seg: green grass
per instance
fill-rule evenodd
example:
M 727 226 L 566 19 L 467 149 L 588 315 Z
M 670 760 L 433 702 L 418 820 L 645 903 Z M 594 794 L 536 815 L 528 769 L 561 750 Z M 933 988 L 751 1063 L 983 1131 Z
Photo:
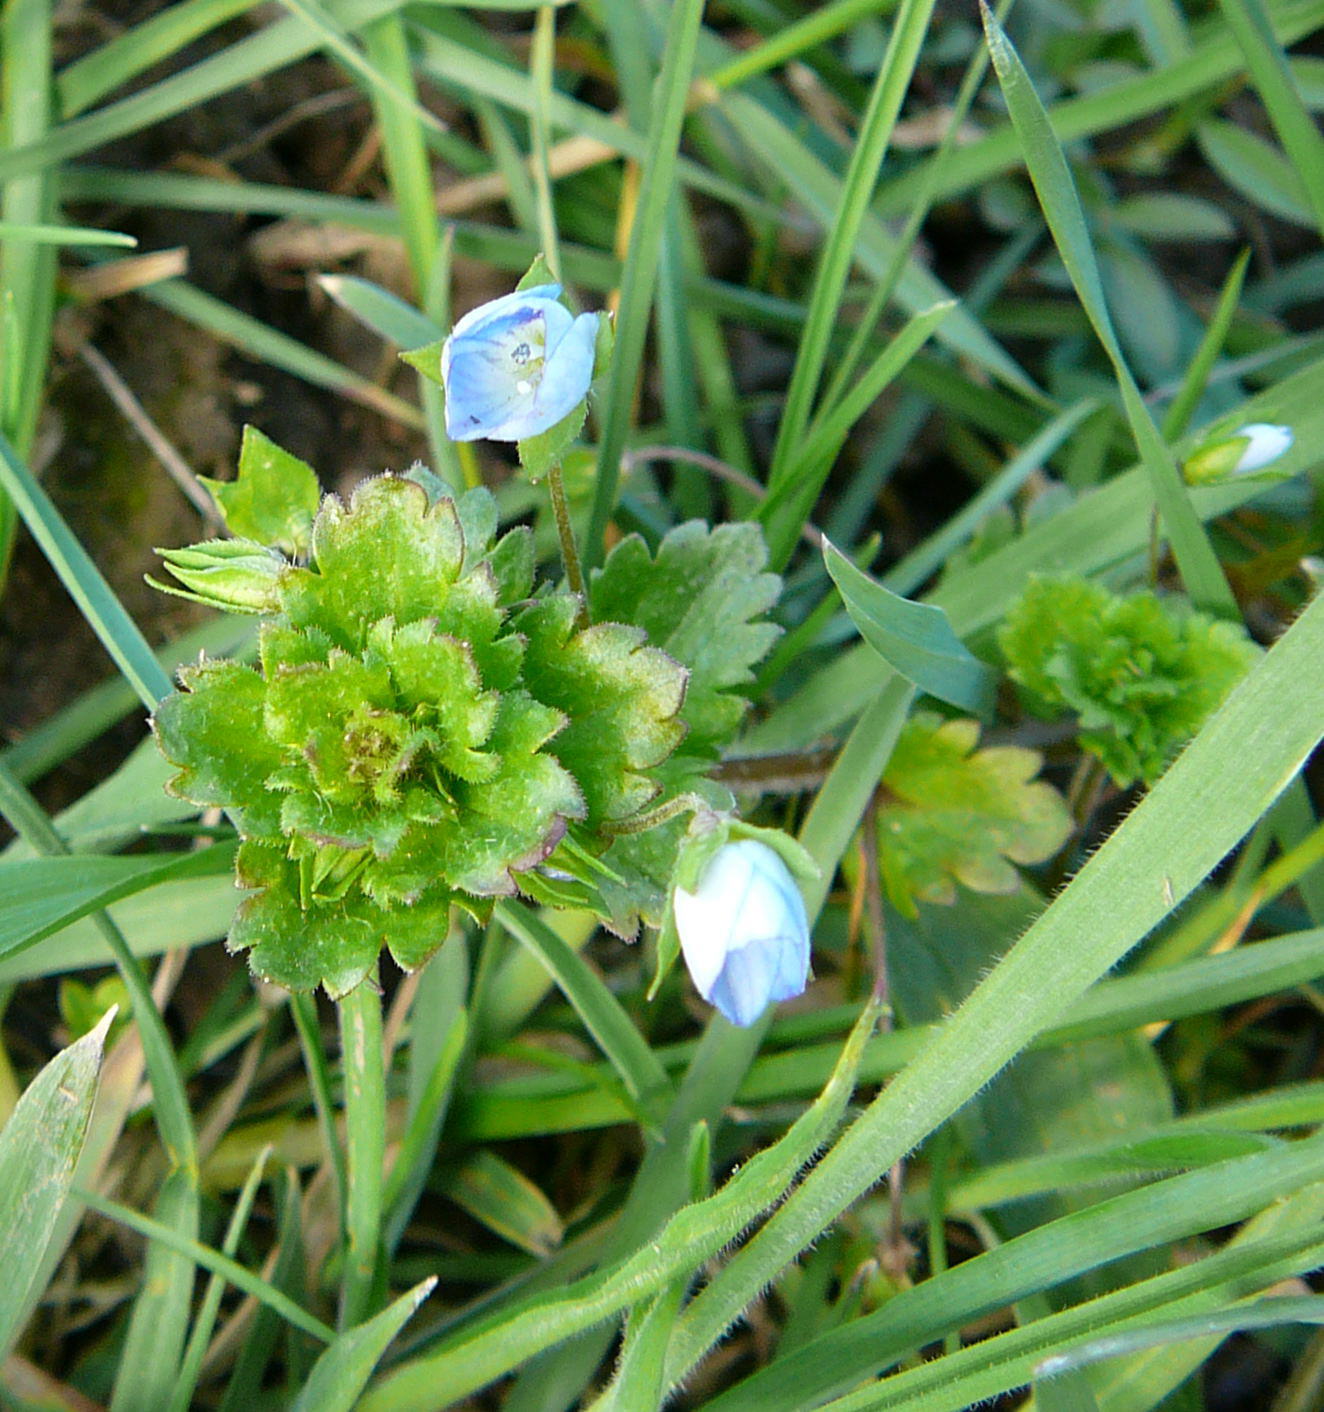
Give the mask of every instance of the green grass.
M 1324 293 L 1324 82 L 1305 42 L 1324 25 L 1324 0 L 1002 7 L 978 17 L 922 0 L 618 0 L 407 7 L 389 0 L 181 0 L 102 30 L 40 0 L 13 0 L 0 21 L 0 702 L 0 1172 L 0 1251 L 26 1277 L 0 1296 L 0 1405 L 27 1406 L 39 1372 L 50 1406 L 435 1409 L 479 1395 L 506 1409 L 953 1409 L 975 1405 L 1228 1412 L 1210 1361 L 1225 1359 L 1266 1412 L 1301 1412 L 1324 1398 L 1319 1296 L 1263 1297 L 1322 1268 L 1324 873 L 1317 753 L 1324 731 L 1323 349 L 1309 322 Z M 338 1005 L 255 982 L 220 945 L 236 906 L 231 820 L 172 796 L 145 720 L 197 654 L 256 660 L 255 626 L 147 595 L 154 550 L 197 536 L 197 516 L 78 370 L 92 342 L 200 475 L 226 477 L 246 419 L 316 466 L 328 491 L 422 458 L 453 488 L 492 485 L 503 521 L 528 524 L 543 575 L 561 561 L 549 507 L 498 444 L 448 441 L 442 392 L 398 360 L 516 282 L 540 253 L 576 308 L 613 310 L 616 346 L 562 480 L 586 571 L 631 532 L 650 544 L 691 518 L 758 524 L 782 584 L 778 641 L 736 689 L 753 707 L 704 790 L 731 789 L 742 818 L 795 835 L 819 873 L 801 884 L 815 939 L 810 990 L 742 1031 L 707 1008 L 678 967 L 650 994 L 658 938 L 620 939 L 583 912 L 505 896 L 480 920 L 457 909 L 438 953 L 410 977 L 388 961 Z M 1032 576 L 1082 577 L 1217 615 L 1263 650 L 1149 791 L 1118 791 L 1080 744 L 1099 721 L 1040 717 L 1007 679 L 995 634 Z M 968 759 L 930 761 L 920 797 L 900 796 L 888 761 L 916 709 L 985 713 Z M 1194 450 L 1253 421 L 1289 425 L 1294 444 L 1266 476 L 1190 487 L 1181 469 Z M 1068 801 L 1072 833 L 1046 863 L 1019 864 L 1016 808 L 1033 777 Z M 188 246 L 188 273 L 105 298 L 86 290 L 131 247 Z M 864 856 L 881 829 L 944 880 L 914 901 L 892 843 Z M 1001 881 L 980 872 L 973 833 L 998 840 Z M 754 564 L 724 588 L 734 622 Z M 1125 662 L 1128 689 L 1149 680 L 1140 647 Z M 108 1030 L 86 1008 L 120 1004 Z

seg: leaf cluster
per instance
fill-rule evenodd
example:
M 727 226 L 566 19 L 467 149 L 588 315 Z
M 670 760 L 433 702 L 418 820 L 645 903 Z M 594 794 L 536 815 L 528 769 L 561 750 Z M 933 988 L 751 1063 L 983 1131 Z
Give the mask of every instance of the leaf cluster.
M 1150 785 L 1224 698 L 1255 658 L 1255 647 L 1239 628 L 1147 591 L 1121 596 L 1081 577 L 1036 577 L 1009 611 L 997 637 L 1010 676 L 1021 686 L 1032 709 L 1048 717 L 1072 711 L 1079 719 L 1079 744 L 1099 759 L 1121 787 L 1141 780 Z
M 177 769 L 170 790 L 199 805 L 224 807 L 241 835 L 237 880 L 252 893 L 240 906 L 229 940 L 259 975 L 293 989 L 347 993 L 372 968 L 383 945 L 406 970 L 419 966 L 445 939 L 453 905 L 485 919 L 494 899 L 521 891 L 540 900 L 588 906 L 624 934 L 659 916 L 681 830 L 621 836 L 658 804 L 687 790 L 738 726 L 745 704 L 731 693 L 770 644 L 775 628 L 751 621 L 773 603 L 779 580 L 760 571 L 766 555 L 757 528 L 685 525 L 667 537 L 654 560 L 641 539 L 624 540 L 595 578 L 589 608 L 566 591 L 535 590 L 532 535 L 522 527 L 497 538 L 496 503 L 485 489 L 454 498 L 422 470 L 410 478 L 385 475 L 360 483 L 347 505 L 327 496 L 304 535 L 282 515 L 282 540 L 309 546 L 306 564 L 280 555 L 260 629 L 258 665 L 206 659 L 180 673 L 183 689 L 161 702 L 153 723 L 162 752 Z M 258 480 L 280 469 L 281 458 L 266 454 L 240 466 Z M 222 499 L 222 507 L 264 503 L 251 492 Z M 246 516 L 250 534 L 273 529 Z

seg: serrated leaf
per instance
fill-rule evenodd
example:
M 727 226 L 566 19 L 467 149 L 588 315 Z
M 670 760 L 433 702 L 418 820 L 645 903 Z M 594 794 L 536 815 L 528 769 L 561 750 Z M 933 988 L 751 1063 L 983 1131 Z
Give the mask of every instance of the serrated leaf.
M 590 599 L 593 619 L 624 621 L 646 629 L 649 641 L 683 664 L 690 674 L 680 717 L 690 731 L 683 746 L 686 754 L 714 754 L 733 737 L 748 704 L 731 689 L 752 680 L 751 667 L 765 655 L 781 631 L 774 624 L 757 620 L 773 606 L 780 590 L 780 577 L 766 572 L 767 550 L 760 527 L 750 522 L 710 527 L 693 520 L 667 533 L 654 559 L 641 537 L 632 535 L 617 544 L 591 582 Z
M 227 483 L 199 476 L 233 535 L 300 556 L 307 551 L 310 532 L 321 494 L 317 476 L 311 467 L 276 444 L 251 424 L 244 428 L 236 480 Z
M 956 635 L 942 609 L 905 598 L 891 592 L 855 566 L 846 556 L 825 540 L 824 557 L 828 571 L 840 591 L 847 611 L 866 642 L 896 671 L 926 693 L 964 709 L 984 713 L 990 708 L 996 677 L 990 668 L 968 651 Z
M 428 507 L 426 493 L 415 481 L 385 474 L 358 484 L 347 507 L 331 495 L 324 500 L 312 530 L 313 565 L 288 571 L 281 585 L 282 606 L 295 627 L 316 627 L 346 649 L 360 650 L 370 624 L 388 616 L 403 624 L 440 614 L 449 588 L 460 576 L 464 555 L 464 538 L 454 501 L 444 498 Z
M 232 660 L 206 660 L 179 673 L 184 689 L 163 699 L 154 711 L 152 727 L 164 756 L 180 770 L 166 786 L 167 792 L 202 806 L 224 806 L 242 831 L 256 833 L 275 832 L 279 821 L 280 798 L 268 789 L 267 781 L 282 762 L 281 752 L 265 735 L 263 718 L 265 685 L 256 671 Z
M 997 637 L 1011 676 L 1028 694 L 1031 705 L 1043 715 L 1070 710 L 1080 718 L 1080 744 L 1100 758 L 1119 785 L 1155 780 L 1182 744 L 1192 737 L 1254 659 L 1255 650 L 1240 628 L 1176 606 L 1147 592 L 1121 597 L 1088 580 L 1035 578 L 1009 611 Z
M 24 1091 L 0 1134 L 0 1266 L 7 1274 L 0 1286 L 0 1359 L 6 1356 L 41 1291 L 32 1289 L 81 1153 L 97 1089 L 104 1041 L 115 1014 L 112 1009 L 91 1032 L 55 1056 Z
M 381 908 L 360 893 L 352 892 L 337 900 L 316 900 L 301 906 L 299 865 L 287 858 L 279 847 L 251 841 L 241 845 L 236 867 L 240 886 L 257 890 L 240 904 L 227 944 L 231 952 L 247 951 L 254 974 L 293 991 L 308 991 L 322 984 L 334 1000 L 352 990 L 372 970 L 381 949 L 396 940 L 402 926 L 408 935 L 408 955 L 419 953 L 419 930 L 435 938 L 431 950 L 438 948 L 448 932 L 450 898 L 444 894 L 403 914 Z
M 948 904 L 956 898 L 955 883 L 982 893 L 1011 893 L 1020 883 L 1014 864 L 1040 863 L 1058 850 L 1069 835 L 1073 822 L 1062 798 L 1048 783 L 1035 780 L 1042 762 L 1038 753 L 1015 745 L 978 749 L 979 722 L 967 719 L 946 720 L 932 713 L 918 713 L 902 729 L 884 775 L 878 826 L 881 871 L 891 897 L 899 909 L 913 916 L 915 899 Z
M 575 626 L 579 600 L 562 594 L 537 603 L 518 616 L 515 626 L 526 635 L 525 682 L 536 698 L 564 713 L 568 723 L 555 740 L 553 750 L 582 788 L 589 826 L 632 816 L 659 793 L 659 785 L 648 773 L 674 751 L 686 732 L 678 716 L 685 693 L 686 673 L 667 653 L 645 644 L 645 631 L 633 625 L 603 622 L 580 629 Z

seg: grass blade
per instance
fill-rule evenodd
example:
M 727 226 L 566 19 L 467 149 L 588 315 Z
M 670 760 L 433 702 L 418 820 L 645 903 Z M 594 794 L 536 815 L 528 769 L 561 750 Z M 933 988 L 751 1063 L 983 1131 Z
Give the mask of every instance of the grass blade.
M 642 364 L 670 193 L 673 188 L 681 129 L 696 53 L 704 0 L 677 0 L 670 12 L 664 54 L 641 171 L 641 198 L 635 213 L 621 284 L 615 347 L 604 403 L 593 507 L 581 553 L 586 573 L 602 561 L 607 524 L 614 508 L 622 454 L 625 448 L 636 386 Z
M 1088 317 L 1114 368 L 1123 402 L 1186 588 L 1199 608 L 1236 618 L 1240 612 L 1178 472 L 1129 369 L 1115 333 L 1080 202 L 1065 156 L 1025 69 L 998 22 L 980 0 L 990 52 L 1034 186 L 1060 255 Z
M 95 1029 L 56 1055 L 27 1087 L 0 1134 L 0 1266 L 10 1274 L 0 1287 L 0 1358 L 7 1355 L 42 1292 L 33 1285 L 81 1152 L 97 1090 L 105 1037 L 116 1012 L 111 1008 Z

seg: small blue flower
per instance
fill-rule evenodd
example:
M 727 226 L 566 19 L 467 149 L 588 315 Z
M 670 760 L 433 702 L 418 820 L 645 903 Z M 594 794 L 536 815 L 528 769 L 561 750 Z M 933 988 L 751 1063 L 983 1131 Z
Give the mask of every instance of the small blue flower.
M 551 284 L 516 292 L 481 305 L 458 321 L 441 352 L 441 372 L 446 394 L 446 433 L 455 441 L 486 439 L 514 442 L 540 434 L 566 417 L 587 395 L 593 376 L 599 313 L 574 315 L 559 301 L 560 285 Z
M 780 855 L 766 844 L 750 838 L 724 844 L 709 862 L 694 893 L 678 887 L 674 895 L 674 917 L 684 959 L 700 994 L 734 1024 L 745 1028 L 753 1024 L 769 1004 L 801 994 L 807 984 L 810 950 L 808 922 L 800 891 Z

